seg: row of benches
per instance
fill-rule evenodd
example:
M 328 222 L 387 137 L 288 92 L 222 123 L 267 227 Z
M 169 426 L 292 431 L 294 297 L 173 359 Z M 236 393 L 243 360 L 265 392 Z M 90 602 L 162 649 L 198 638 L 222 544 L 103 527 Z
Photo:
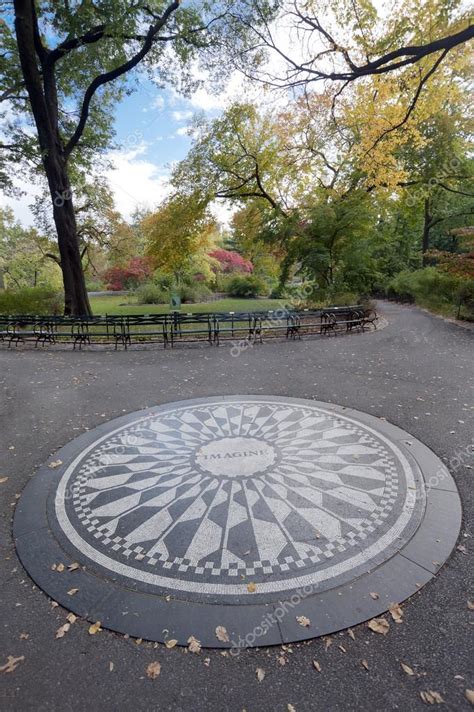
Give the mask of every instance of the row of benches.
M 375 311 L 361 306 L 306 310 L 295 311 L 284 309 L 262 312 L 242 312 L 190 314 L 177 312 L 161 315 L 109 315 L 88 317 L 44 316 L 23 315 L 19 316 L 0 316 L 0 340 L 8 342 L 8 346 L 34 340 L 35 346 L 63 342 L 71 342 L 74 348 L 93 343 L 114 343 L 116 350 L 120 344 L 126 349 L 131 343 L 150 342 L 159 342 L 172 347 L 178 342 L 203 341 L 218 345 L 222 339 L 243 340 L 250 342 L 262 342 L 264 337 L 285 336 L 294 340 L 306 334 L 336 335 L 339 331 L 362 331 L 371 326 L 376 327 L 377 316 Z

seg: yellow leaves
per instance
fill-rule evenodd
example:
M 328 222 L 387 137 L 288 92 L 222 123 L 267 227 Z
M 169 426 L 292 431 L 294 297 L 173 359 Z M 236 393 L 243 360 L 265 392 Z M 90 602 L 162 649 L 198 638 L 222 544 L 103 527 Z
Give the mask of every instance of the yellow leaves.
M 13 657 L 15 656 L 8 655 L 6 664 L 0 667 L 0 673 L 13 673 L 20 663 L 24 661 L 25 656 Z
M 154 661 L 148 665 L 146 669 L 146 673 L 147 677 L 151 679 L 155 679 L 160 675 L 161 671 L 161 665 L 158 661 Z
M 444 702 L 443 698 L 438 692 L 430 690 L 425 691 L 421 691 L 420 696 L 422 700 L 425 704 L 440 704 Z
M 166 648 L 171 649 L 175 647 L 177 645 L 178 641 L 175 639 L 169 639 L 165 641 L 165 644 Z
M 393 603 L 389 608 L 389 612 L 393 619 L 395 623 L 401 624 L 403 621 L 403 612 L 399 604 L 397 604 Z
M 217 639 L 222 642 L 229 642 L 229 636 L 227 631 L 225 627 L 221 626 L 217 626 L 215 631 Z
M 255 583 L 253 582 L 249 582 L 247 585 L 247 590 L 251 593 L 255 593 L 257 589 L 257 587 Z
M 60 639 L 64 637 L 65 635 L 69 630 L 71 626 L 72 625 L 68 622 L 64 624 L 56 631 L 56 636 L 55 634 L 56 639 Z
M 382 617 L 378 618 L 375 618 L 369 621 L 368 624 L 369 629 L 377 633 L 382 635 L 386 635 L 390 629 L 390 625 L 386 619 Z
M 188 645 L 188 651 L 195 654 L 199 654 L 201 650 L 201 645 L 200 641 L 195 638 L 194 636 L 190 636 L 187 641 Z
M 88 631 L 89 635 L 94 635 L 101 631 L 101 623 L 102 622 L 98 621 L 90 625 Z

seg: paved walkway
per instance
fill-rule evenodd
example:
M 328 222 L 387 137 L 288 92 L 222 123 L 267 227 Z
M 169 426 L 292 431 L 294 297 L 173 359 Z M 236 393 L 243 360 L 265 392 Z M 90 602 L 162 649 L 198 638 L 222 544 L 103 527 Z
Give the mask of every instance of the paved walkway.
M 469 709 L 464 689 L 474 689 L 474 679 L 469 679 L 472 632 L 468 611 L 469 585 L 472 593 L 472 485 L 474 466 L 472 455 L 473 388 L 472 333 L 413 308 L 383 304 L 390 325 L 379 333 L 255 346 L 233 359 L 229 349 L 191 348 L 120 352 L 57 352 L 45 350 L 0 350 L 0 504 L 0 608 L 1 612 L 0 669 L 9 656 L 24 657 L 12 673 L 0 673 L 0 710 L 13 710 L 225 710 L 298 710 L 425 710 L 420 692 L 430 690 L 441 694 L 447 710 Z M 386 637 L 370 631 L 365 624 L 331 637 L 331 644 L 321 639 L 282 648 L 246 651 L 236 658 L 204 649 L 199 655 L 133 640 L 104 630 L 89 636 L 87 624 L 77 619 L 61 639 L 55 639 L 56 630 L 66 622 L 66 610 L 52 607 L 47 597 L 34 587 L 17 560 L 11 538 L 11 517 L 16 497 L 34 472 L 56 449 L 86 430 L 114 417 L 159 403 L 200 396 L 247 393 L 310 398 L 350 406 L 386 419 L 408 431 L 431 447 L 450 466 L 463 499 L 464 523 L 460 545 L 438 576 L 403 606 L 403 623 L 392 624 Z M 161 674 L 154 680 L 147 678 L 146 667 L 155 660 L 161 663 Z M 411 667 L 415 675 L 404 673 L 400 661 Z M 263 681 L 257 680 L 256 668 L 266 671 Z M 312 661 L 317 660 L 322 671 L 317 672 Z

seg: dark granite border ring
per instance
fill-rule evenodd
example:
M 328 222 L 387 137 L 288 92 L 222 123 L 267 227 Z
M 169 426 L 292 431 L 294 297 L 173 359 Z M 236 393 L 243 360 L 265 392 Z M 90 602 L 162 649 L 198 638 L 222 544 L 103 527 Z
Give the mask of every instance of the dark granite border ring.
M 91 621 L 100 620 L 103 627 L 139 638 L 161 642 L 175 638 L 183 646 L 192 634 L 205 646 L 232 648 L 235 655 L 241 648 L 286 643 L 329 634 L 365 621 L 386 612 L 392 602 L 401 603 L 434 577 L 451 553 L 458 538 L 461 522 L 461 504 L 454 480 L 440 459 L 422 443 L 394 425 L 362 412 L 327 403 L 266 396 L 231 396 L 215 398 L 205 398 L 179 402 L 175 406 L 191 406 L 211 400 L 229 403 L 247 398 L 317 406 L 333 413 L 351 417 L 376 430 L 394 442 L 419 471 L 424 479 L 426 488 L 426 508 L 420 525 L 412 537 L 395 555 L 358 578 L 323 592 L 304 588 L 295 595 L 277 600 L 232 605 L 200 601 L 190 601 L 138 591 L 111 576 L 100 575 L 85 561 L 73 558 L 54 534 L 47 515 L 48 500 L 72 460 L 99 437 L 142 416 L 170 408 L 168 404 L 120 417 L 84 434 L 58 451 L 49 461 L 63 461 L 58 468 L 43 466 L 27 485 L 16 507 L 13 528 L 15 544 L 21 562 L 35 583 L 53 599 L 76 614 Z M 59 573 L 51 568 L 61 561 L 66 565 L 78 560 L 80 569 Z M 225 626 L 230 640 L 226 642 L 216 639 L 216 626 Z M 310 621 L 308 628 L 299 625 L 295 617 L 305 615 Z M 67 592 L 75 588 L 79 589 L 73 597 Z M 370 595 L 375 590 L 379 596 L 375 601 Z

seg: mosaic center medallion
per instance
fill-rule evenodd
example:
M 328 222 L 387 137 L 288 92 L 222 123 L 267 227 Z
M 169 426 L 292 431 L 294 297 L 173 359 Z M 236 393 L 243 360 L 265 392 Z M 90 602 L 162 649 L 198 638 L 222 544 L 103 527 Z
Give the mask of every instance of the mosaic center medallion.
M 352 417 L 306 402 L 248 398 L 228 401 L 216 399 L 180 407 L 178 403 L 141 416 L 95 440 L 66 469 L 55 492 L 51 515 L 68 543 L 101 570 L 133 582 L 138 588 L 174 591 L 191 600 L 198 596 L 236 597 L 243 601 L 250 599 L 248 582 L 256 583 L 258 594 L 276 595 L 310 585 L 322 591 L 354 578 L 391 557 L 413 534 L 421 520 L 426 502 L 421 474 L 396 444 L 379 432 Z

